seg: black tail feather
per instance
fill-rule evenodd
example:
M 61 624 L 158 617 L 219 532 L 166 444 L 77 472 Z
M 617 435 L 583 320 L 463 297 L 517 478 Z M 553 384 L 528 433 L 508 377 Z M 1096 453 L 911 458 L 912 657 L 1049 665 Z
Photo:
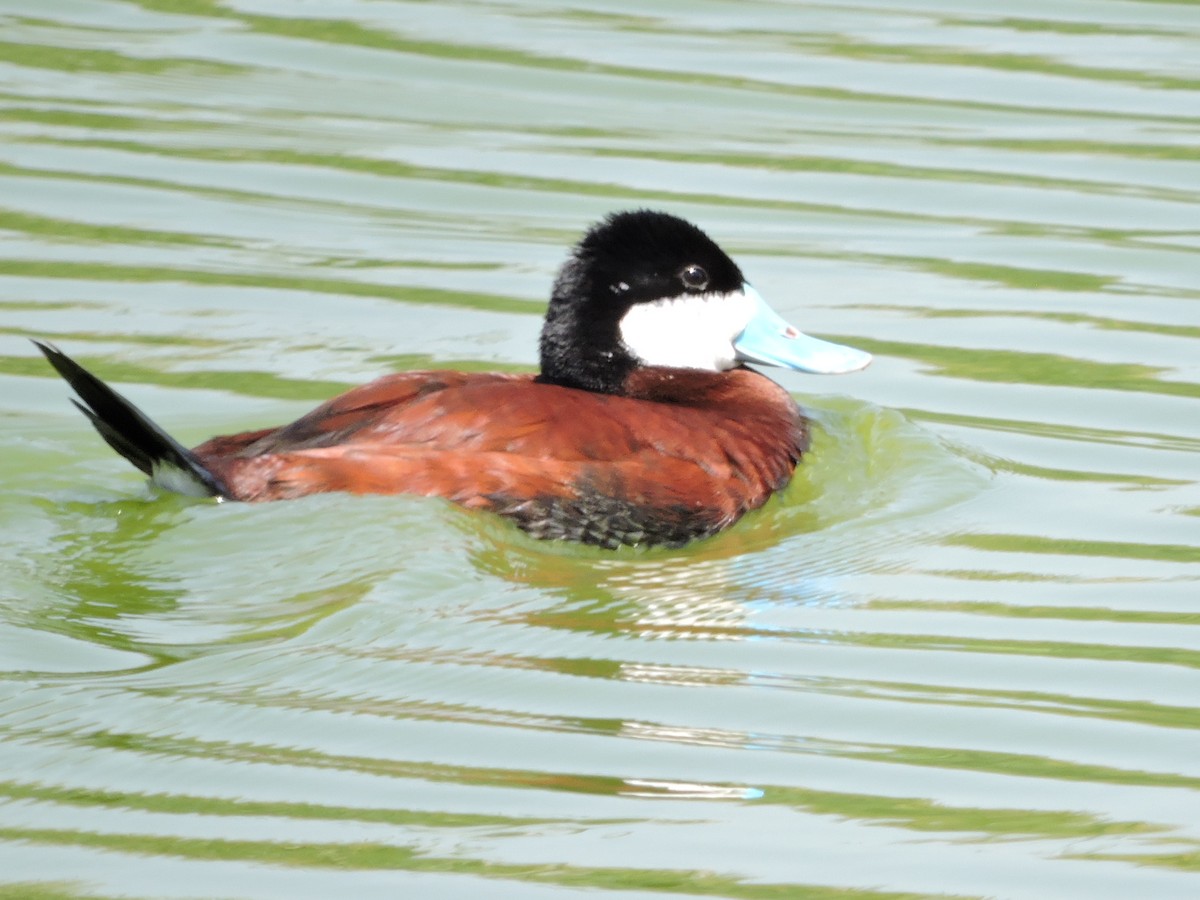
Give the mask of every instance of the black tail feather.
M 96 415 L 89 407 L 74 398 L 70 398 L 73 405 L 90 420 L 93 426 L 105 441 L 115 450 L 139 469 L 149 476 L 153 474 L 152 460 L 143 452 Z
M 35 345 L 81 398 L 72 402 L 91 422 L 103 439 L 118 453 L 140 470 L 165 487 L 190 493 L 221 497 L 226 496 L 226 489 L 219 479 L 205 468 L 195 456 L 151 420 L 133 404 L 51 344 L 34 340 Z M 173 476 L 170 485 L 159 479 L 167 472 L 180 474 L 183 480 Z

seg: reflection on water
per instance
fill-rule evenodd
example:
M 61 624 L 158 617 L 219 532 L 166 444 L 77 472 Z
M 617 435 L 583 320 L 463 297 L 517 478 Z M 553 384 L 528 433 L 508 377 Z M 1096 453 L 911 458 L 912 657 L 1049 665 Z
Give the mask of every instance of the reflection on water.
M 561 897 L 604 892 L 623 897 L 1192 897 L 1198 865 L 1197 430 L 1197 25 L 1187 3 L 1023 4 L 999 12 L 934 4 L 476 5 L 378 2 L 280 10 L 239 0 L 22 5 L 5 4 L 0 56 L 0 421 L 7 434 L 0 522 L 0 897 Z M 535 543 L 505 523 L 423 499 L 325 497 L 255 508 L 156 496 L 93 436 L 26 338 L 49 338 L 99 369 L 185 441 L 289 419 L 325 397 L 389 368 L 523 369 L 531 365 L 544 296 L 566 246 L 598 215 L 641 205 L 692 217 L 732 251 L 765 297 L 805 330 L 875 352 L 873 368 L 848 380 L 784 378 L 814 419 L 814 447 L 786 493 L 727 533 L 678 551 L 610 551 Z

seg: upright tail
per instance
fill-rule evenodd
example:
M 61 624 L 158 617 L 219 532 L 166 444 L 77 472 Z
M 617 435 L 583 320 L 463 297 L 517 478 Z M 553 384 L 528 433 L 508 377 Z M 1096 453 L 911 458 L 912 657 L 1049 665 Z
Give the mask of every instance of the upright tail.
M 147 475 L 160 487 L 186 495 L 225 497 L 228 493 L 220 480 L 203 466 L 194 454 L 180 444 L 125 398 L 52 345 L 34 339 L 35 344 L 51 364 L 76 392 L 82 402 L 72 399 L 72 403 L 85 415 L 107 443 L 122 456 Z

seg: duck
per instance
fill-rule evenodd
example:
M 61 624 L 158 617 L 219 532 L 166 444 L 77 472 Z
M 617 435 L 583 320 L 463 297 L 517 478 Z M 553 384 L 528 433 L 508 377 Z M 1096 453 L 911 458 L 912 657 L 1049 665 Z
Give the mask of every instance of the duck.
M 578 542 L 614 549 L 623 545 L 676 547 L 722 532 L 787 485 L 809 444 L 808 421 L 788 391 L 755 368 L 762 365 L 821 375 L 860 371 L 872 361 L 866 352 L 806 335 L 780 317 L 746 279 L 737 264 L 697 225 L 669 213 L 643 209 L 613 213 L 588 229 L 569 253 L 553 285 L 539 340 L 540 370 L 535 374 L 463 372 L 448 369 L 391 373 L 330 399 L 290 424 L 212 438 L 188 450 L 130 401 L 48 341 L 33 342 L 75 393 L 72 401 L 110 446 L 165 491 L 226 501 L 258 502 L 294 499 L 325 492 L 431 496 L 506 518 L 534 538 Z

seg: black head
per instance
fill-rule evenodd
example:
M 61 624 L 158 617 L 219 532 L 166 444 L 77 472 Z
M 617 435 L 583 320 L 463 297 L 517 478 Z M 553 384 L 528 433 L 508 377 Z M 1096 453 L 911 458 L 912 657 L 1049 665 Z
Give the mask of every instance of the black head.
M 662 212 L 640 210 L 613 214 L 592 228 L 575 247 L 556 279 L 540 340 L 541 381 L 606 393 L 619 393 L 630 371 L 648 362 L 637 357 L 622 339 L 621 322 L 634 306 L 690 296 L 739 294 L 745 281 L 739 268 L 704 232 L 687 221 Z

